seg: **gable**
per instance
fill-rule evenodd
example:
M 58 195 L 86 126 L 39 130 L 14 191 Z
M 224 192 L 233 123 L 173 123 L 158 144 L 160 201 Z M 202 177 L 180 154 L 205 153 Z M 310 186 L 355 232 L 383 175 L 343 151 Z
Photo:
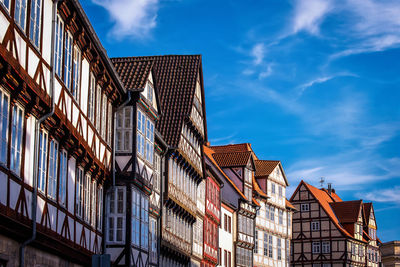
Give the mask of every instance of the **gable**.
M 141 93 L 141 94 L 148 102 L 154 109 L 154 110 L 158 112 L 157 99 L 157 97 L 155 89 L 153 80 L 153 76 L 151 72 L 150 72 L 148 77 L 145 83 L 144 89 Z
M 274 180 L 283 185 L 286 185 L 286 182 L 281 169 L 280 164 L 278 164 L 274 169 L 270 175 L 269 177 L 270 177 Z

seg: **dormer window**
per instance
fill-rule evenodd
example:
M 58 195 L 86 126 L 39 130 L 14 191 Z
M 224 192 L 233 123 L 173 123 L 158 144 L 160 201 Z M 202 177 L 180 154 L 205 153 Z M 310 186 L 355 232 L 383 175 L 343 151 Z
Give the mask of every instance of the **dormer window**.
M 153 94 L 154 88 L 151 82 L 149 80 L 146 85 L 147 89 L 147 99 L 151 102 L 149 103 L 153 103 Z

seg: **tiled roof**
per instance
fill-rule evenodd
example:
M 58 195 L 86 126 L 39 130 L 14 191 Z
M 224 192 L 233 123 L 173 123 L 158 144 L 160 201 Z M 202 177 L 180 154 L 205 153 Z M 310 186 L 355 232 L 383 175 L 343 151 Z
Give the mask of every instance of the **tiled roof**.
M 368 221 L 371 213 L 372 206 L 372 203 L 363 203 L 363 208 L 365 219 L 367 220 L 366 222 L 368 225 Z
M 203 145 L 203 149 L 204 153 L 207 157 L 216 167 L 225 178 L 232 186 L 238 193 L 243 199 L 247 200 L 247 198 L 245 196 L 235 184 L 234 182 L 230 180 L 230 179 L 220 167 L 213 157 L 215 154 L 215 152 L 210 147 L 204 146 Z
M 349 201 L 335 202 L 331 202 L 330 204 L 333 210 L 341 223 L 353 223 L 357 222 L 360 211 L 362 207 L 362 202 L 361 200 L 357 200 L 355 201 Z
M 127 58 L 115 58 L 114 60 L 127 62 L 134 61 L 153 61 L 155 86 L 159 91 L 161 106 L 163 113 L 157 123 L 157 128 L 165 139 L 169 146 L 173 147 L 177 147 L 179 143 L 182 126 L 185 118 L 190 115 L 198 75 L 201 70 L 201 55 L 167 55 L 165 56 L 131 57 Z M 204 124 L 206 124 L 204 113 Z
M 230 152 L 228 153 L 216 153 L 213 155 L 215 160 L 221 168 L 222 167 L 233 167 L 246 166 L 249 161 L 251 156 L 251 152 Z
M 153 60 L 147 59 L 149 60 L 128 60 L 125 58 L 111 58 L 112 63 L 113 62 L 115 69 L 119 75 L 122 82 L 127 90 L 136 91 L 142 91 L 145 86 L 151 70 L 153 65 Z
M 290 203 L 291 202 L 286 199 L 285 200 L 286 208 L 292 209 L 295 210 L 297 209 Z
M 243 143 L 241 144 L 233 144 L 217 146 L 211 146 L 211 147 L 215 152 L 216 153 L 223 153 L 242 152 L 247 152 L 252 151 L 251 144 L 247 143 Z
M 267 176 L 271 174 L 275 168 L 279 165 L 280 161 L 266 160 L 257 160 L 255 161 L 256 171 L 256 177 Z
M 258 183 L 253 175 L 252 179 L 253 189 L 256 193 L 262 197 L 267 198 L 268 198 L 267 194 L 264 192 L 262 190 L 258 184 Z

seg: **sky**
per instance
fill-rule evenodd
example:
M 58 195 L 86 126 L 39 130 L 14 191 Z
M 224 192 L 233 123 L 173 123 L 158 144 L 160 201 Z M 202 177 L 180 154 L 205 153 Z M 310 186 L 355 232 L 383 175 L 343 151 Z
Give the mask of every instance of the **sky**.
M 302 179 L 315 186 L 319 186 L 319 180 L 324 177 L 344 200 L 361 199 L 366 202 L 373 201 L 378 225 L 378 236 L 383 242 L 400 239 L 400 120 L 400 2 L 396 0 L 229 0 L 220 1 L 200 0 L 84 0 L 82 4 L 110 57 L 179 54 L 201 54 L 202 58 L 205 88 L 208 136 L 212 145 L 249 142 L 260 159 L 281 161 L 289 181 L 288 198 Z

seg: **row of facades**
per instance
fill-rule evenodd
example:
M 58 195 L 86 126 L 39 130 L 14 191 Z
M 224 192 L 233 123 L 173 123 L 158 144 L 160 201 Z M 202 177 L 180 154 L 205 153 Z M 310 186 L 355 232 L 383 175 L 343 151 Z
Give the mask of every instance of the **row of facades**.
M 318 189 L 302 181 L 289 202 L 286 198 L 287 179 L 280 161 L 260 160 L 249 144 L 211 146 L 207 141 L 207 129 L 201 55 L 179 55 L 115 58 L 109 59 L 78 0 L 0 0 L 0 259 L 0 266 L 97 266 L 110 260 L 113 265 L 132 266 L 311 266 L 319 267 L 338 266 L 378 266 L 379 256 L 372 204 L 359 201 L 342 201 L 332 189 Z

